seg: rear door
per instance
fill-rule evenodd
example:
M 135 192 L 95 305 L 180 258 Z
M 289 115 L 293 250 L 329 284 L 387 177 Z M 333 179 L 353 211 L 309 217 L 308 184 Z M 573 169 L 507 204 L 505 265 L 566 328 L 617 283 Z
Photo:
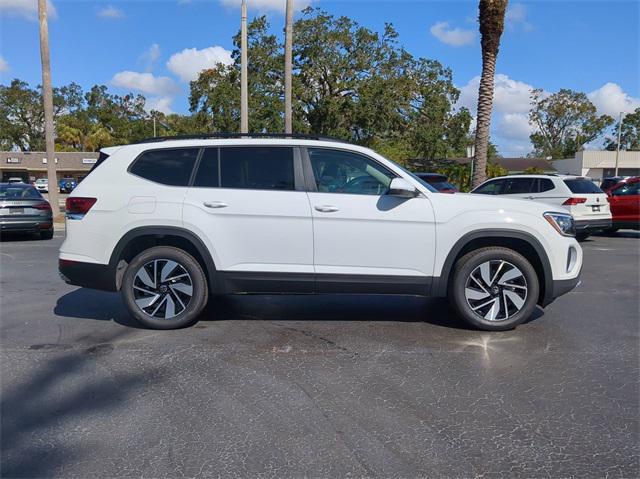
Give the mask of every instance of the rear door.
M 207 238 L 218 270 L 228 272 L 244 272 L 263 273 L 277 281 L 277 274 L 285 275 L 294 273 L 309 274 L 307 283 L 301 280 L 311 292 L 313 288 L 313 236 L 310 207 L 303 183 L 298 148 L 282 146 L 229 146 L 216 148 L 206 148 L 201 156 L 192 184 L 186 194 L 183 211 L 184 226 L 199 232 Z M 264 287 L 268 282 L 262 281 Z
M 537 178 L 521 177 L 514 177 L 512 178 L 506 178 L 501 194 L 510 198 L 519 199 L 533 199 L 533 192 L 534 186 L 537 182 Z

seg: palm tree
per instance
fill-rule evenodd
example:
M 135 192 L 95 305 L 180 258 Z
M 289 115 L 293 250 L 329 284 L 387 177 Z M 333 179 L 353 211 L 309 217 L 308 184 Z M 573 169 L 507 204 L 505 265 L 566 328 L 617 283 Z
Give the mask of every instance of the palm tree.
M 293 26 L 292 28 L 293 12 L 293 0 L 286 0 L 286 15 L 285 38 L 285 116 L 285 133 L 290 134 L 292 133 L 292 42 Z
M 38 0 L 39 28 L 42 71 L 42 92 L 44 107 L 46 155 L 47 160 L 48 196 L 54 218 L 60 213 L 58 198 L 58 185 L 55 160 L 54 128 L 53 109 L 53 99 L 51 78 L 49 45 L 47 11 L 47 0 Z
M 481 36 L 482 60 L 482 71 L 480 83 L 478 100 L 473 183 L 474 188 L 486 180 L 486 172 L 489 137 L 493 98 L 495 69 L 500 43 L 500 39 L 504 29 L 504 18 L 508 0 L 479 0 L 479 25 Z

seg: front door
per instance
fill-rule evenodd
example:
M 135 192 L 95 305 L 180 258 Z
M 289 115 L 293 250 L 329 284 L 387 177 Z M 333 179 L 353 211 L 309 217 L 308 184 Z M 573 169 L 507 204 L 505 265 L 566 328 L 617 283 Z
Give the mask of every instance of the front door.
M 314 261 L 318 291 L 323 292 L 357 292 L 368 293 L 389 292 L 425 294 L 432 275 L 435 249 L 434 215 L 430 201 L 422 195 L 414 198 L 404 198 L 386 195 L 390 182 L 397 175 L 373 159 L 350 151 L 326 148 L 308 148 L 308 158 L 304 159 L 312 172 L 314 191 L 309 192 L 314 233 Z

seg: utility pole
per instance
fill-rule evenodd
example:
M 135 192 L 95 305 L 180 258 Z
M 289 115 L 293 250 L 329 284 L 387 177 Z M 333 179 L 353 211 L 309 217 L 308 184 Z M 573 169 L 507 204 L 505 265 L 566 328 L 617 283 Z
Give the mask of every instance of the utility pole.
M 285 124 L 285 134 L 292 134 L 292 55 L 293 33 L 293 0 L 286 0 L 286 15 L 285 38 L 285 82 L 284 86 L 285 98 L 285 110 L 284 114 Z
M 240 124 L 241 133 L 248 133 L 248 80 L 247 76 L 248 72 L 247 65 L 247 9 L 246 0 L 242 0 L 241 7 L 241 106 L 241 126 Z
M 42 92 L 44 107 L 45 133 L 46 154 L 47 160 L 48 196 L 54 218 L 59 215 L 60 211 L 58 199 L 58 184 L 56 171 L 55 154 L 54 134 L 53 101 L 50 62 L 47 10 L 46 0 L 38 0 L 39 29 L 42 72 Z
M 615 161 L 615 171 L 614 176 L 618 176 L 619 155 L 620 151 L 621 133 L 622 122 L 623 116 L 623 112 L 620 112 L 619 117 L 618 133 L 617 138 L 616 158 Z

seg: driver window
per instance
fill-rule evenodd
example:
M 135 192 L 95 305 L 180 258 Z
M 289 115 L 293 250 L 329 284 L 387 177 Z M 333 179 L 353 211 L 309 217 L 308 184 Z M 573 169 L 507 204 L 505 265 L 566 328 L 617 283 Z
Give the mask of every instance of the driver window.
M 382 195 L 387 193 L 390 184 L 395 175 L 376 162 L 362 155 L 345 151 L 320 148 L 309 148 L 308 151 L 317 187 L 319 192 L 373 195 Z

